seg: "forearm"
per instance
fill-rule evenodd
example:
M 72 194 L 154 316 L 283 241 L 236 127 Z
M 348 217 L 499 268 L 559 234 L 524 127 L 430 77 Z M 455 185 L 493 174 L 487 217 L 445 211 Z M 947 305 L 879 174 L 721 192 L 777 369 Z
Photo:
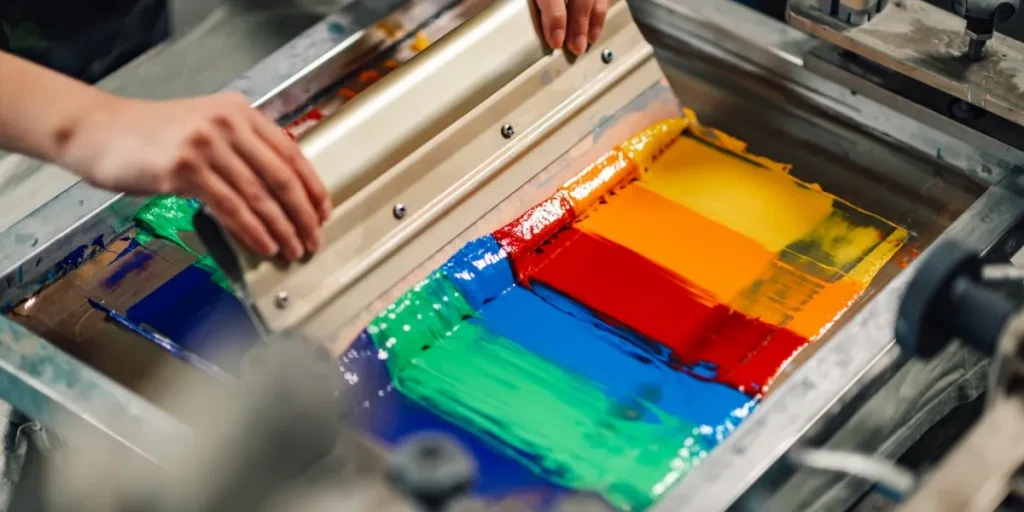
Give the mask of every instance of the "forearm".
M 93 87 L 10 54 L 0 51 L 0 138 L 0 149 L 23 154 L 50 161 L 60 162 L 64 155 L 64 151 L 76 136 L 79 124 L 84 117 L 101 108 L 110 96 Z

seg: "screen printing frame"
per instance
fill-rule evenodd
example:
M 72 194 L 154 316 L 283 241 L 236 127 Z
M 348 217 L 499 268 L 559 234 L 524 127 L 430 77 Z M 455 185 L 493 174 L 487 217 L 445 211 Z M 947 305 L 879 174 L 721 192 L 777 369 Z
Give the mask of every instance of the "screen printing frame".
M 958 140 L 875 101 L 855 94 L 804 69 L 802 60 L 816 44 L 814 39 L 729 1 L 651 0 L 631 3 L 635 18 L 661 58 L 671 59 L 678 44 L 726 60 L 785 88 L 788 92 L 850 122 L 873 129 L 900 144 L 927 155 L 944 154 L 947 162 L 980 180 L 995 183 L 943 236 L 961 238 L 1001 256 L 1016 251 L 1021 242 L 1014 229 L 1024 212 L 1024 194 L 1013 170 L 1024 161 L 1012 147 L 999 154 L 973 148 L 969 141 Z M 870 376 L 891 371 L 897 358 L 892 339 L 894 317 L 902 288 L 913 271 L 913 266 L 875 296 L 873 301 L 771 396 L 752 419 L 743 425 L 687 479 L 673 490 L 656 506 L 656 510 L 723 510 L 736 501 L 781 458 L 786 450 L 820 423 L 828 409 L 853 398 Z M 148 442 L 157 439 L 162 446 L 172 445 L 174 436 L 188 436 L 177 422 L 141 398 L 5 318 L 0 318 L 0 374 L 6 399 L 29 416 L 48 425 L 83 422 L 155 459 L 159 448 Z M 114 236 L 128 227 L 137 202 L 76 185 L 0 236 L 5 283 L 0 295 L 13 301 L 32 292 L 27 275 L 40 269 L 48 273 L 72 248 L 95 239 L 97 235 Z M 337 37 L 325 26 L 318 25 L 294 44 L 307 37 Z M 322 60 L 322 48 L 311 44 L 306 63 Z M 143 439 L 136 435 L 141 429 L 165 434 Z M 285 83 L 296 75 L 282 74 L 277 83 Z

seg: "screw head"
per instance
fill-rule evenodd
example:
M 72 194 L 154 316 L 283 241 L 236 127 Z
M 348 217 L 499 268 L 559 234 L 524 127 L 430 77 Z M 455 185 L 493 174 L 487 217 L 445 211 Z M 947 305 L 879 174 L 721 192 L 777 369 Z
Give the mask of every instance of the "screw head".
M 393 214 L 396 219 L 403 219 L 407 212 L 407 208 L 404 204 L 398 203 L 393 208 Z
M 514 127 L 510 124 L 504 124 L 501 128 L 501 135 L 506 139 L 510 139 L 515 134 Z
M 285 309 L 289 304 L 289 297 L 288 293 L 284 291 L 277 292 L 275 299 L 275 304 L 278 309 Z
M 614 59 L 614 55 L 611 49 L 604 49 L 601 53 L 601 57 L 602 61 L 606 64 L 610 63 Z

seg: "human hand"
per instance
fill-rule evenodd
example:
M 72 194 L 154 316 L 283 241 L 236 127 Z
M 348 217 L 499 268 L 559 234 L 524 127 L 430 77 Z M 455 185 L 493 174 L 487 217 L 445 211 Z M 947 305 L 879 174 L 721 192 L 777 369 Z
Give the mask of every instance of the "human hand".
M 330 216 L 332 205 L 323 184 L 296 144 L 276 125 L 249 105 L 245 97 L 236 93 L 223 93 L 212 96 L 166 101 L 148 101 L 108 96 L 65 133 L 59 163 L 95 186 L 129 194 L 144 195 L 173 194 L 197 198 L 211 211 L 231 235 L 254 253 L 267 257 L 278 255 L 293 261 L 322 246 L 321 224 Z
M 586 50 L 589 44 L 595 43 L 599 38 L 603 29 L 608 8 L 609 0 L 535 0 L 541 15 L 542 27 L 546 42 L 553 48 L 561 48 L 564 43 L 567 50 L 575 55 L 582 55 Z

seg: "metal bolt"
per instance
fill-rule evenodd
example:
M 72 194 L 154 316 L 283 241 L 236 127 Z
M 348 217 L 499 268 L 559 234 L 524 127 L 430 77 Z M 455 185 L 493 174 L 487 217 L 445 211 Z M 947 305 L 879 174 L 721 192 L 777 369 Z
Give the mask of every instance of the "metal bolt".
M 279 291 L 275 299 L 275 303 L 278 309 L 284 309 L 288 306 L 289 302 L 289 297 L 288 293 L 284 291 Z
M 610 63 L 613 59 L 614 55 L 611 49 L 604 49 L 601 53 L 601 57 L 602 61 L 606 64 Z
M 505 139 L 509 139 L 515 135 L 514 127 L 510 124 L 504 124 L 501 128 L 501 134 Z
M 986 45 L 987 41 L 983 39 L 970 38 L 968 43 L 967 56 L 970 61 L 975 62 L 984 60 L 986 53 Z
M 407 211 L 405 204 L 398 203 L 393 208 L 393 214 L 396 219 L 403 219 Z

